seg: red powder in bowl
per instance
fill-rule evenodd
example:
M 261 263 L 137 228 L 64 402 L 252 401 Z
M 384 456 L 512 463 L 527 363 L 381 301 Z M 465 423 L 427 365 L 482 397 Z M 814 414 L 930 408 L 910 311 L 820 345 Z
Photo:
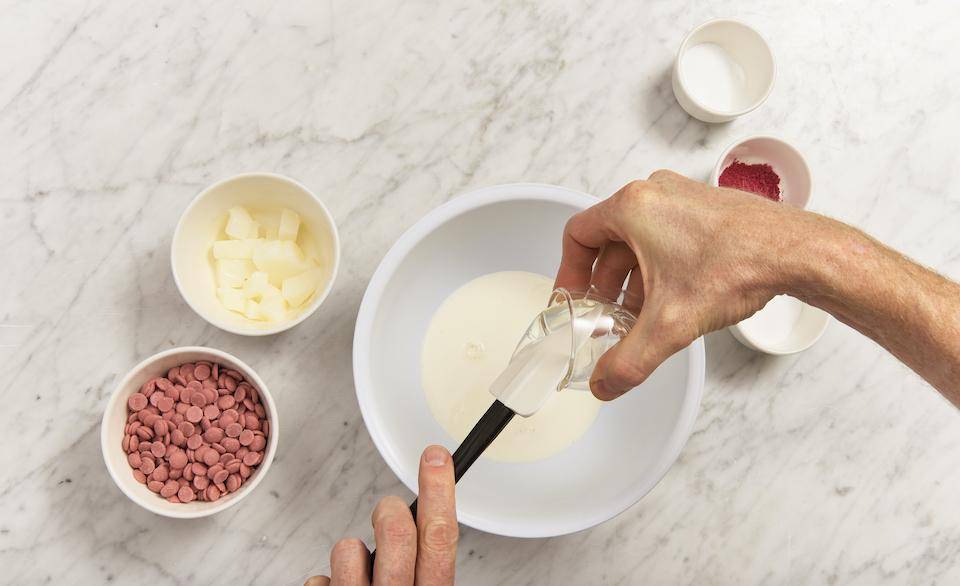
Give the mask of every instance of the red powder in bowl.
M 719 178 L 719 186 L 737 189 L 757 194 L 777 202 L 781 201 L 780 178 L 770 165 L 765 163 L 753 164 L 746 164 L 736 159 L 725 168 Z

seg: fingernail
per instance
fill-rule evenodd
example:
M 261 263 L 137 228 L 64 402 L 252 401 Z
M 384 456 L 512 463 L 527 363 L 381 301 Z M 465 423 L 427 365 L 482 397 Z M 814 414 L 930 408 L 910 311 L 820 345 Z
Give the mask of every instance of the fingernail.
M 447 450 L 440 446 L 429 446 L 424 453 L 424 460 L 427 465 L 435 467 L 439 467 L 445 465 L 449 456 Z

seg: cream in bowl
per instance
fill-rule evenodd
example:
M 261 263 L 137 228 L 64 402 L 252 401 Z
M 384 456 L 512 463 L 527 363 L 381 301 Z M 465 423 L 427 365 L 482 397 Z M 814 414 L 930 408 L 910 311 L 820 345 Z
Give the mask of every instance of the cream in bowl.
M 171 259 L 174 277 L 181 294 L 194 311 L 213 325 L 230 332 L 246 335 L 267 335 L 293 327 L 314 312 L 328 295 L 336 276 L 339 262 L 339 238 L 332 217 L 322 202 L 301 184 L 282 176 L 264 173 L 250 173 L 226 179 L 205 190 L 188 206 L 176 228 L 171 249 Z

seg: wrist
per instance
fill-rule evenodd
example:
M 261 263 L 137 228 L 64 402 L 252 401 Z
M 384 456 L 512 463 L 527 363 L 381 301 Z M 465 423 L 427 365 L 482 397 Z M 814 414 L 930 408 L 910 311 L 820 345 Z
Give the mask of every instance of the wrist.
M 857 285 L 864 271 L 868 273 L 876 272 L 876 265 L 879 261 L 876 242 L 864 233 L 846 224 L 817 214 L 804 212 L 798 226 L 802 231 L 802 237 L 789 263 L 789 270 L 785 272 L 784 292 L 809 304 L 831 312 L 837 309 L 836 305 L 855 298 Z

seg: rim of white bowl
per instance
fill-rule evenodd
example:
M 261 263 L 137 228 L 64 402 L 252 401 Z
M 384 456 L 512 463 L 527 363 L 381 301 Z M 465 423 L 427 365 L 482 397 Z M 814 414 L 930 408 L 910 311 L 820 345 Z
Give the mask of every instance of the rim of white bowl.
M 716 18 L 703 23 L 693 29 L 684 37 L 678 50 L 675 65 L 677 69 L 677 78 L 687 97 L 698 107 L 711 114 L 719 116 L 739 117 L 753 111 L 763 104 L 771 94 L 777 78 L 777 65 L 775 56 L 769 43 L 759 30 L 740 20 L 728 18 Z M 759 37 L 771 59 L 771 75 L 769 83 L 763 95 L 756 101 L 749 106 L 741 109 L 732 111 L 716 109 L 708 106 L 699 101 L 689 89 L 685 82 L 680 62 L 691 40 L 695 34 L 708 27 L 719 24 L 733 24 L 741 26 L 753 32 Z
M 170 247 L 170 264 L 175 283 L 182 298 L 194 313 L 210 324 L 220 329 L 234 334 L 253 337 L 277 334 L 295 327 L 315 313 L 329 295 L 332 290 L 337 277 L 340 263 L 341 249 L 339 233 L 335 220 L 327 207 L 319 197 L 303 184 L 292 178 L 272 172 L 256 172 L 241 173 L 221 179 L 210 185 L 195 196 L 181 214 L 175 229 Z M 210 192 L 224 184 L 236 180 L 252 177 L 264 177 L 287 182 L 301 189 L 317 202 L 328 220 L 334 245 L 333 265 L 328 283 L 322 292 L 316 295 L 314 301 L 295 318 L 278 324 L 270 328 L 256 329 L 241 329 L 220 321 L 200 311 L 185 292 L 176 269 L 176 243 L 184 221 L 195 205 Z
M 201 346 L 180 346 L 161 351 L 142 360 L 129 370 L 122 380 L 117 384 L 108 401 L 101 419 L 100 441 L 102 456 L 109 475 L 115 484 L 128 499 L 151 513 L 170 518 L 189 519 L 206 517 L 220 512 L 235 505 L 252 493 L 266 475 L 274 458 L 279 438 L 279 418 L 275 403 L 266 385 L 254 369 L 245 362 L 231 354 L 214 348 Z M 127 490 L 125 482 L 118 475 L 124 473 L 130 474 L 129 466 L 121 470 L 115 469 L 107 455 L 109 450 L 119 448 L 108 444 L 109 415 L 117 407 L 116 403 L 120 400 L 121 390 L 131 383 L 133 378 L 153 363 L 172 355 L 190 353 L 190 352 L 205 353 L 236 364 L 241 367 L 243 374 L 249 376 L 257 386 L 258 393 L 266 405 L 271 437 L 264 458 L 251 478 L 235 495 L 213 505 L 199 509 L 183 507 L 184 511 L 170 511 L 157 508 L 152 501 L 143 499 L 139 496 Z
M 583 209 L 600 201 L 594 196 L 564 187 L 537 183 L 513 183 L 486 187 L 462 193 L 430 211 L 399 237 L 380 262 L 367 287 L 357 317 L 353 349 L 353 365 L 356 394 L 365 426 L 380 454 L 394 473 L 412 492 L 417 493 L 417 470 L 405 471 L 400 466 L 400 459 L 376 423 L 377 413 L 369 394 L 372 387 L 370 355 L 365 350 L 369 347 L 376 308 L 388 283 L 400 263 L 419 242 L 439 226 L 464 213 L 483 206 L 509 201 L 545 201 L 569 204 Z M 637 486 L 636 491 L 619 500 L 611 502 L 604 511 L 560 526 L 554 524 L 544 527 L 504 523 L 458 510 L 458 521 L 475 529 L 508 537 L 535 538 L 559 536 L 591 528 L 617 516 L 638 502 L 658 484 L 678 458 L 693 429 L 703 392 L 705 379 L 705 352 L 703 338 L 698 338 L 689 347 L 688 383 L 678 422 L 649 482 Z

